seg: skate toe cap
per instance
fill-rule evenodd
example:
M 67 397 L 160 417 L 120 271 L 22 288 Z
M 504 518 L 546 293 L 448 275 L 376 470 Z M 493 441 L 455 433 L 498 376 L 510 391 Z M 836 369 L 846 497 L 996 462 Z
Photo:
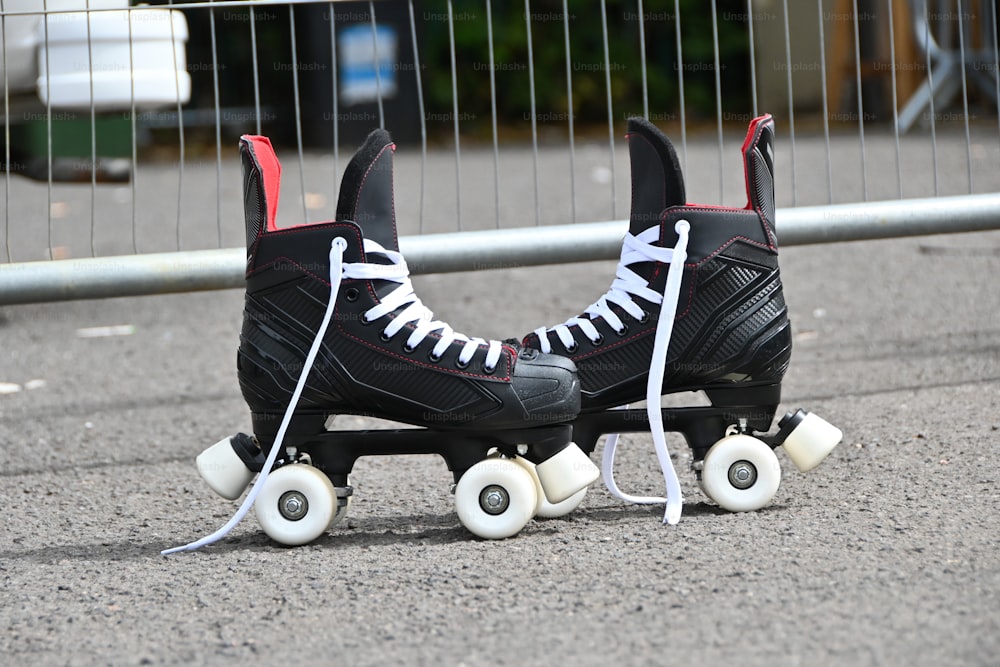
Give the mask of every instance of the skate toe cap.
M 565 421 L 573 418 L 580 410 L 580 385 L 574 362 L 570 359 L 558 355 L 538 353 L 530 353 L 519 358 L 514 367 L 512 385 L 520 401 L 532 416 L 547 421 Z
M 519 351 L 517 363 L 515 367 L 515 375 L 518 375 L 518 368 L 524 370 L 530 369 L 551 369 L 556 374 L 563 372 L 577 373 L 577 366 L 571 358 L 551 353 L 544 353 L 534 348 L 524 347 Z M 536 372 L 532 370 L 528 374 Z

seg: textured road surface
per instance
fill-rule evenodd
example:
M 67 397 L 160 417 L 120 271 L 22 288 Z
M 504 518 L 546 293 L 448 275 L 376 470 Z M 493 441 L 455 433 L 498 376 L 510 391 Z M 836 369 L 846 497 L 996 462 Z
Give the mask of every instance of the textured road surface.
M 781 453 L 784 478 L 773 504 L 756 513 L 730 514 L 705 499 L 688 468 L 690 454 L 675 435 L 670 440 L 685 491 L 685 515 L 678 527 L 661 526 L 662 508 L 626 506 L 595 484 L 578 510 L 565 519 L 532 521 L 518 537 L 494 543 L 475 539 L 458 523 L 449 492 L 450 475 L 437 457 L 362 458 L 355 470 L 356 497 L 348 521 L 308 546 L 287 549 L 270 542 L 250 516 L 224 542 L 196 553 L 161 557 L 159 551 L 206 534 L 225 522 L 237 505 L 216 497 L 198 478 L 193 459 L 207 445 L 250 424 L 235 379 L 234 360 L 242 305 L 239 291 L 0 308 L 0 415 L 0 654 L 4 663 L 31 665 L 233 664 L 242 660 L 264 664 L 589 665 L 631 664 L 854 665 L 991 665 L 1000 653 L 1000 358 L 1000 232 L 783 249 L 782 267 L 795 333 L 795 350 L 781 410 L 804 406 L 843 428 L 845 440 L 818 470 L 801 475 Z M 613 261 L 567 267 L 516 268 L 414 279 L 422 300 L 462 332 L 508 338 L 577 313 L 608 289 Z M 619 453 L 619 484 L 634 493 L 657 493 L 660 482 L 648 435 L 626 438 Z M 130 325 L 131 335 L 80 337 L 81 328 Z

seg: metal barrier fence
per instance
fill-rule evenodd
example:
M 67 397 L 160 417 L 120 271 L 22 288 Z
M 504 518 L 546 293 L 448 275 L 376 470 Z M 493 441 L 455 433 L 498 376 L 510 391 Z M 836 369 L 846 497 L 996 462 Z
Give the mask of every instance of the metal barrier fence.
M 623 135 L 628 116 L 645 115 L 676 141 L 692 201 L 741 205 L 746 201 L 739 150 L 748 121 L 765 110 L 776 116 L 778 228 L 783 245 L 1000 228 L 1000 89 L 996 3 L 955 0 L 810 0 L 531 2 L 196 2 L 129 8 L 114 0 L 0 0 L 5 158 L 0 254 L 0 304 L 235 287 L 243 281 L 242 193 L 236 139 L 243 132 L 272 134 L 286 165 L 279 225 L 332 217 L 340 171 L 367 128 L 385 126 L 397 138 L 397 214 L 404 252 L 414 272 L 470 270 L 617 257 L 629 204 L 628 160 Z

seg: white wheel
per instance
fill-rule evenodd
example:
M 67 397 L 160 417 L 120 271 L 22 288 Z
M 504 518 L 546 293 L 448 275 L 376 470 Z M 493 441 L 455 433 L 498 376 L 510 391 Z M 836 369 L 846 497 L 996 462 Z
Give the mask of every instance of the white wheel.
M 306 464 L 290 464 L 274 470 L 265 481 L 255 503 L 255 512 L 260 526 L 269 537 L 282 544 L 293 546 L 305 544 L 319 537 L 331 524 L 337 509 L 337 500 L 334 488 L 328 477 L 316 468 Z
M 564 501 L 557 503 L 551 503 L 546 498 L 536 471 L 536 466 L 531 462 L 521 457 L 517 457 L 515 461 L 528 471 L 534 482 L 538 499 L 534 513 L 536 517 L 545 518 L 559 518 L 567 515 L 576 509 L 580 504 L 588 491 L 586 487 L 577 492 Z
M 510 459 L 498 458 L 489 458 L 474 465 L 461 476 L 455 490 L 455 506 L 460 522 L 471 532 L 480 537 L 488 539 L 502 539 L 517 534 L 534 515 L 538 497 L 532 476 L 520 465 Z
M 740 434 L 725 437 L 710 448 L 704 459 L 702 473 L 702 487 L 705 493 L 722 508 L 735 512 L 754 511 L 767 505 L 777 492 L 781 477 L 780 463 L 770 447 L 756 438 Z

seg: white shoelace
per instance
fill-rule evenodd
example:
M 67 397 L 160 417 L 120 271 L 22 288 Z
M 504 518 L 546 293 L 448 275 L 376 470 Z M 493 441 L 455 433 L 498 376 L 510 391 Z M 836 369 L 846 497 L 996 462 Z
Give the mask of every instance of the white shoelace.
M 400 253 L 384 249 L 379 243 L 366 239 L 363 244 L 366 254 L 381 253 L 393 263 L 386 265 L 363 263 L 343 263 L 343 253 L 348 243 L 339 236 L 332 241 L 329 255 L 331 292 L 325 313 L 307 356 L 272 446 L 255 483 L 236 512 L 225 525 L 210 535 L 185 545 L 160 551 L 163 555 L 184 551 L 192 551 L 222 540 L 249 512 L 269 475 L 283 444 L 284 437 L 334 312 L 341 283 L 343 278 L 388 280 L 401 284 L 376 306 L 365 312 L 366 321 L 372 321 L 404 305 L 410 304 L 383 330 L 385 335 L 391 337 L 408 323 L 416 322 L 417 326 L 406 342 L 412 348 L 419 344 L 429 333 L 440 332 L 441 338 L 432 351 L 432 355 L 441 356 L 450 344 L 456 340 L 466 342 L 458 360 L 459 364 L 468 364 L 479 345 L 489 345 L 484 367 L 488 371 L 495 367 L 501 354 L 500 342 L 468 337 L 457 333 L 447 324 L 433 319 L 433 313 L 423 305 L 414 293 L 405 261 Z
M 432 312 L 415 295 L 405 260 L 400 253 L 386 249 L 376 242 L 366 239 L 364 243 L 365 252 L 382 254 L 390 260 L 392 264 L 355 263 L 345 264 L 343 268 L 343 278 L 385 280 L 399 283 L 399 287 L 380 299 L 381 303 L 365 312 L 366 322 L 373 321 L 406 305 L 405 309 L 386 326 L 383 332 L 386 337 L 392 337 L 409 323 L 417 323 L 406 342 L 407 349 L 413 349 L 431 333 L 437 332 L 440 337 L 430 354 L 436 358 L 441 357 L 454 341 L 465 342 L 457 362 L 463 366 L 468 364 L 479 347 L 483 345 L 488 347 L 483 369 L 490 373 L 496 367 L 502 351 L 501 342 L 494 340 L 488 341 L 482 338 L 472 338 L 456 332 L 446 323 L 435 319 Z
M 679 481 L 667 448 L 660 407 L 660 399 L 667 355 L 678 304 L 690 226 L 686 220 L 680 220 L 674 226 L 679 238 L 673 249 L 653 245 L 659 238 L 659 227 L 652 227 L 638 235 L 626 234 L 614 282 L 608 292 L 583 312 L 590 318 L 574 317 L 555 327 L 535 329 L 542 353 L 551 351 L 547 333 L 553 330 L 567 351 L 575 349 L 573 336 L 568 327 L 579 326 L 582 332 L 595 343 L 600 342 L 600 335 L 591 320 L 602 317 L 618 332 L 625 326 L 609 304 L 616 304 L 635 319 L 643 319 L 644 311 L 632 298 L 637 296 L 655 304 L 661 304 L 650 363 L 646 394 L 647 410 L 655 450 L 665 481 L 666 497 L 632 496 L 621 491 L 614 480 L 613 469 L 615 452 L 619 438 L 618 434 L 608 434 L 602 461 L 602 477 L 610 493 L 624 501 L 639 504 L 666 503 L 664 523 L 677 524 L 681 517 L 683 502 Z M 670 264 L 663 294 L 649 288 L 647 281 L 627 267 L 633 263 L 655 261 Z

